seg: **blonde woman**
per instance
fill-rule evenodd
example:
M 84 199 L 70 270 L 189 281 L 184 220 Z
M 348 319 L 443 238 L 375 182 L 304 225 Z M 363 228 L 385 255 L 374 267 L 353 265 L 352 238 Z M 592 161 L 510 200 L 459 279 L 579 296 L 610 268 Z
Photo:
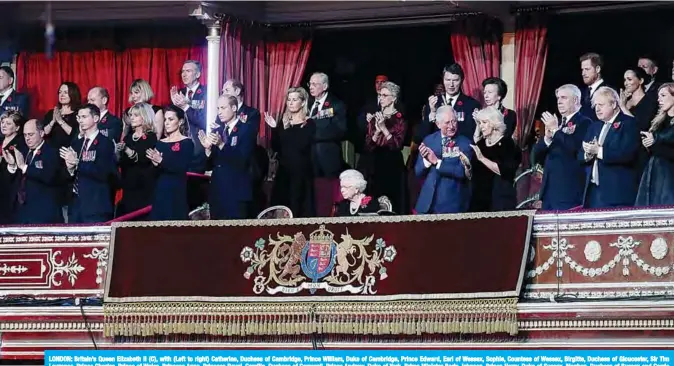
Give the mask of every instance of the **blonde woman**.
M 648 132 L 641 132 L 642 144 L 648 151 L 649 158 L 642 176 L 636 200 L 636 206 L 669 205 L 674 204 L 674 83 L 665 83 L 658 90 L 658 103 L 661 110 L 652 122 Z
M 135 105 L 139 103 L 147 103 L 153 109 L 153 122 L 155 134 L 159 137 L 163 136 L 164 122 L 164 114 L 162 108 L 151 104 L 150 102 L 154 95 L 153 91 L 148 82 L 142 79 L 135 79 L 129 89 L 129 96 L 128 101 L 131 105 Z M 124 130 L 122 138 L 123 142 L 126 136 L 129 132 L 128 117 L 129 107 L 123 112 L 124 122 Z
M 272 140 L 272 147 L 278 154 L 279 166 L 275 181 L 272 197 L 272 205 L 284 205 L 290 208 L 294 217 L 311 217 L 315 216 L 314 198 L 312 150 L 314 142 L 315 128 L 314 121 L 307 116 L 307 110 L 308 93 L 303 87 L 289 88 L 286 95 L 286 109 L 282 118 L 282 123 L 278 123 L 269 113 L 265 113 L 265 122 L 273 129 Z
M 119 165 L 121 169 L 121 187 L 123 191 L 122 199 L 119 203 L 116 212 L 120 216 L 138 210 L 151 204 L 155 185 L 155 176 L 156 172 L 146 154 L 147 150 L 155 147 L 157 140 L 157 136 L 154 132 L 155 113 L 149 104 L 142 102 L 131 107 L 127 113 L 130 131 L 121 143 L 117 144 L 117 151 L 119 155 Z
M 503 114 L 495 107 L 491 106 L 478 111 L 475 116 L 477 126 L 474 136 L 475 144 L 471 146 L 475 153 L 472 178 L 473 186 L 470 210 L 476 212 L 502 211 L 515 209 L 516 203 L 516 192 L 513 185 L 516 171 L 519 166 L 521 158 L 520 151 L 511 138 L 505 138 L 506 127 Z

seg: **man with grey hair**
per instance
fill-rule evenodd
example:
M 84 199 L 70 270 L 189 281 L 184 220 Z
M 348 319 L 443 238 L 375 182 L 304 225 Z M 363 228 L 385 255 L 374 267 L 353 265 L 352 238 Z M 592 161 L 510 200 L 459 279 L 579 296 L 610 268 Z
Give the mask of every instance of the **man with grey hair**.
M 342 156 L 341 142 L 345 139 L 347 131 L 346 114 L 346 106 L 332 94 L 328 92 L 329 80 L 327 75 L 319 71 L 311 75 L 308 87 L 311 97 L 309 101 L 309 115 L 316 125 L 315 140 L 313 147 L 313 157 L 316 201 L 316 211 L 318 216 L 330 216 L 334 203 L 342 200 L 339 191 L 339 176 L 345 165 Z
M 115 143 L 121 142 L 121 138 L 123 126 L 121 120 L 108 111 L 108 105 L 110 97 L 107 89 L 100 86 L 95 86 L 89 90 L 87 97 L 88 103 L 96 105 L 99 109 L 101 115 L 98 124 L 99 132 L 110 139 Z
M 195 60 L 188 60 L 184 62 L 181 71 L 181 77 L 184 87 L 179 90 L 174 86 L 170 89 L 172 103 L 176 106 L 184 110 L 190 131 L 190 135 L 194 142 L 195 149 L 193 159 L 190 165 L 190 172 L 204 173 L 206 162 L 203 146 L 199 143 L 198 134 L 199 130 L 207 130 L 206 113 L 206 86 L 200 84 L 199 80 L 201 75 L 202 67 L 200 62 Z
M 415 208 L 417 214 L 437 214 L 467 212 L 471 197 L 470 179 L 471 175 L 471 167 L 470 162 L 473 156 L 470 139 L 458 133 L 458 121 L 455 110 L 449 105 L 439 106 L 435 113 L 435 121 L 438 131 L 426 136 L 420 146 L 415 168 L 416 176 L 425 180 L 420 192 Z
M 544 172 L 540 196 L 543 210 L 567 210 L 581 205 L 585 179 L 585 173 L 583 167 L 577 163 L 577 153 L 581 148 L 583 139 L 592 120 L 580 113 L 581 103 L 581 90 L 573 84 L 566 84 L 556 89 L 555 93 L 557 101 L 558 112 L 561 116 L 561 122 L 556 115 L 546 111 L 542 114 L 541 119 L 545 125 L 545 135 L 533 148 L 534 160 L 544 166 Z
M 634 205 L 637 190 L 636 163 L 640 140 L 639 129 L 635 119 L 622 113 L 618 104 L 619 98 L 618 94 L 615 90 L 608 87 L 600 87 L 592 97 L 592 103 L 599 121 L 593 122 L 588 129 L 582 143 L 582 148 L 578 153 L 579 160 L 584 164 L 586 172 L 586 179 L 583 205 L 587 208 L 608 208 Z

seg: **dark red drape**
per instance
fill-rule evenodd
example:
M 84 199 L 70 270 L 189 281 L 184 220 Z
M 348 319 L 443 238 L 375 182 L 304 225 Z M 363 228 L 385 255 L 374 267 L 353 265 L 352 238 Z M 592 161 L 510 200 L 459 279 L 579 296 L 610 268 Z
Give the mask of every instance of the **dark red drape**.
M 515 52 L 516 74 L 515 103 L 515 110 L 519 119 L 515 135 L 520 148 L 525 148 L 529 136 L 534 125 L 535 113 L 542 87 L 548 49 L 547 34 L 547 29 L 545 18 L 537 14 L 518 14 L 517 19 L 517 26 L 515 34 Z
M 255 26 L 249 26 L 234 22 L 228 22 L 223 29 L 222 53 L 223 51 L 223 84 L 226 79 L 235 78 L 241 81 L 245 85 L 244 99 L 245 103 L 259 109 L 261 113 L 268 112 L 278 118 L 282 112 L 285 105 L 285 93 L 290 86 L 298 86 L 303 75 L 311 48 L 311 37 L 301 32 L 287 31 L 281 32 L 277 30 L 270 32 Z M 263 141 L 267 141 L 269 136 L 264 119 L 260 118 L 260 135 Z
M 483 98 L 481 84 L 483 80 L 489 77 L 498 77 L 500 73 L 502 28 L 496 20 L 481 16 L 472 16 L 453 22 L 450 36 L 453 55 L 454 60 L 463 67 L 465 75 L 463 87 L 463 92 L 481 102 Z
M 77 49 L 64 49 L 57 46 L 52 59 L 48 59 L 45 53 L 31 50 L 19 53 L 17 61 L 17 89 L 30 94 L 32 117 L 40 118 L 56 104 L 59 85 L 64 81 L 72 81 L 78 84 L 84 101 L 89 89 L 94 86 L 101 86 L 107 88 L 110 94 L 109 109 L 118 116 L 128 105 L 128 89 L 135 78 L 142 78 L 148 81 L 152 87 L 155 95 L 151 102 L 156 105 L 164 105 L 170 102 L 170 89 L 172 85 L 182 86 L 180 72 L 183 62 L 189 59 L 194 59 L 204 63 L 201 81 L 206 82 L 206 48 L 202 45 L 187 46 L 182 40 L 178 45 L 162 40 L 160 45 L 148 40 L 149 46 L 142 46 L 140 41 L 128 48 L 120 49 L 118 43 L 98 44 L 94 41 L 82 46 L 89 41 L 80 39 Z

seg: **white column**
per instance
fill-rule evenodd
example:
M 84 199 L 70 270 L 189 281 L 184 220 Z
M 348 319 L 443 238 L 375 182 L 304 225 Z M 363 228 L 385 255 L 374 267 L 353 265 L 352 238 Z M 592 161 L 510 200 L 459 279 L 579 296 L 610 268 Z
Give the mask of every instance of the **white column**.
M 220 21 L 215 21 L 207 24 L 209 32 L 206 38 L 208 46 L 207 53 L 207 99 L 206 104 L 207 132 L 210 132 L 210 124 L 215 121 L 217 114 L 217 100 L 219 96 L 221 87 L 220 82 L 219 67 L 220 69 L 220 47 L 221 43 L 220 28 Z

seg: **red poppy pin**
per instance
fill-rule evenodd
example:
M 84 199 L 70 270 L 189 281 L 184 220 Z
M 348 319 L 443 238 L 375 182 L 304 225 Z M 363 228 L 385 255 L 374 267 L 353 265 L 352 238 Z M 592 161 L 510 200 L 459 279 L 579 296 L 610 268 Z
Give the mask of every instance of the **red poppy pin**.
M 196 94 L 201 94 L 202 92 L 201 88 L 199 88 L 198 90 L 197 88 Z
M 505 118 L 508 114 L 508 109 L 504 109 L 503 115 Z
M 141 138 L 144 140 L 148 139 L 147 138 L 146 134 L 143 134 Z
M 371 202 L 372 198 L 371 196 L 366 196 L 361 199 L 361 208 L 364 208 Z
M 232 133 L 237 133 L 238 130 L 236 126 L 234 126 L 232 130 Z
M 615 122 L 614 124 L 613 122 L 613 127 L 614 129 L 618 129 L 620 126 L 620 122 Z
M 402 118 L 402 115 L 399 111 L 396 115 L 396 118 Z
M 327 101 L 324 102 L 324 107 L 328 108 L 329 106 L 330 108 L 330 103 Z
M 38 150 L 33 154 L 37 156 L 38 155 L 40 155 L 41 151 L 39 150 Z
M 455 146 L 455 142 L 454 140 L 450 140 L 448 143 L 448 147 L 453 148 Z
M 96 139 L 93 141 L 93 145 L 96 146 L 98 143 L 98 139 Z
M 180 143 L 178 142 L 176 142 L 172 145 L 171 150 L 175 152 L 181 151 L 180 150 Z
M 459 106 L 462 106 L 463 104 L 463 102 L 459 100 L 459 102 L 458 100 L 456 104 Z
M 105 116 L 101 121 L 102 124 L 105 124 L 107 121 L 107 116 Z
M 9 97 L 8 97 L 6 101 L 9 102 L 13 101 L 12 100 L 11 96 Z
M 567 123 L 567 127 L 571 128 L 574 127 L 574 123 L 570 121 L 568 122 Z
M 12 151 L 14 150 L 14 146 L 12 144 L 10 147 L 9 145 L 9 150 Z

